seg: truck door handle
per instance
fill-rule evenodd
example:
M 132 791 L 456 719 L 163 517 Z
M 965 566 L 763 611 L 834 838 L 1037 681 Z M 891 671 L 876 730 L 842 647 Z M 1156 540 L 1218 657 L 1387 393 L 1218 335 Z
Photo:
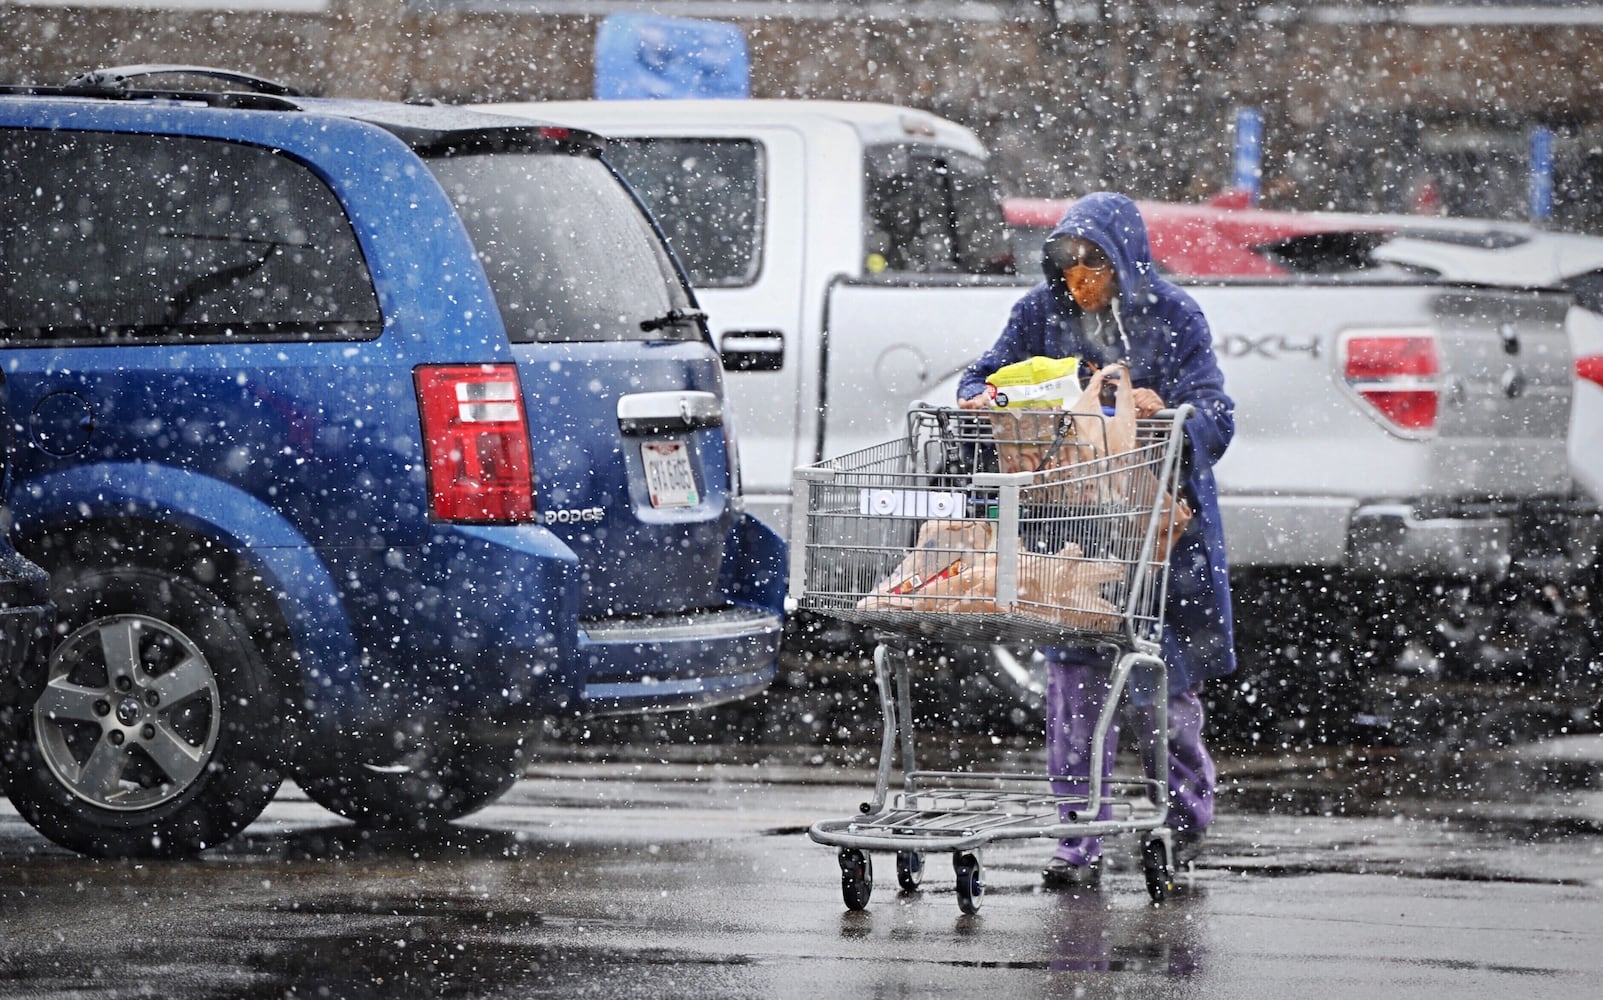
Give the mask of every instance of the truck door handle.
M 784 332 L 776 330 L 731 330 L 723 333 L 720 340 L 720 354 L 724 368 L 729 371 L 778 371 L 784 367 Z

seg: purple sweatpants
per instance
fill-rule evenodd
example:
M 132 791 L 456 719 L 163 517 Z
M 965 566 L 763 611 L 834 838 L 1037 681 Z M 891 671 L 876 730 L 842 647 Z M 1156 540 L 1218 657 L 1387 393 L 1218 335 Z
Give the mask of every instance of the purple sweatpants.
M 1048 658 L 1047 743 L 1049 773 L 1056 775 L 1088 774 L 1092 733 L 1108 691 L 1109 667 L 1067 663 Z M 1212 822 L 1216 776 L 1214 762 L 1202 742 L 1203 708 L 1195 690 L 1171 695 L 1168 702 L 1168 731 L 1170 808 L 1167 826 L 1176 831 L 1202 831 Z M 1101 843 L 1098 837 L 1061 839 L 1054 855 L 1079 866 L 1100 858 Z M 1118 745 L 1119 721 L 1116 717 L 1105 739 L 1102 769 L 1104 778 L 1111 774 Z M 1127 703 L 1130 724 L 1151 729 L 1155 724 L 1151 707 Z M 1087 781 L 1052 782 L 1055 793 L 1062 795 L 1086 795 Z M 1142 759 L 1147 774 L 1155 771 L 1155 761 Z M 1109 819 L 1110 810 L 1104 806 L 1097 819 Z M 1063 807 L 1063 822 L 1069 822 L 1069 807 Z

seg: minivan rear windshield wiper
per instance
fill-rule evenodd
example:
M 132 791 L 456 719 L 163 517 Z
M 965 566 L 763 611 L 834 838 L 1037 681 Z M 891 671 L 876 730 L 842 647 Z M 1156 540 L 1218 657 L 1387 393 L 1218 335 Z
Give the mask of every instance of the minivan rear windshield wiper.
M 672 308 L 663 315 L 640 322 L 640 329 L 645 332 L 650 332 L 672 326 L 678 326 L 696 322 L 703 321 L 707 318 L 704 312 L 697 310 L 684 310 L 677 308 Z

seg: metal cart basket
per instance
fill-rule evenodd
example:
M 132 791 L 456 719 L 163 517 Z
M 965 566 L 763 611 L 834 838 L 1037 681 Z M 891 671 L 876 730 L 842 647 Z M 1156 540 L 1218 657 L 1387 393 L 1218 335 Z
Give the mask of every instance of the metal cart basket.
M 1082 837 L 1138 830 L 1147 889 L 1160 902 L 1172 888 L 1172 838 L 1165 825 L 1168 802 L 1166 696 L 1154 697 L 1151 731 L 1141 733 L 1147 767 L 1141 776 L 1107 778 L 1094 766 L 1084 775 L 918 770 L 910 693 L 910 638 L 1106 647 L 1118 652 L 1088 761 L 1102 761 L 1106 737 L 1139 671 L 1154 692 L 1167 693 L 1166 667 L 1159 653 L 1170 548 L 1189 515 L 1177 491 L 1185 421 L 1192 409 L 1184 406 L 1122 428 L 1101 415 L 1039 410 L 916 409 L 910 413 L 906 437 L 795 470 L 788 592 L 792 608 L 844 619 L 878 634 L 873 666 L 884 720 L 874 793 L 854 817 L 817 821 L 808 832 L 813 841 L 838 848 L 845 904 L 854 911 L 866 907 L 873 887 L 871 851 L 895 851 L 901 888 L 918 888 L 927 852 L 952 853 L 960 908 L 977 912 L 985 887 L 978 849 L 1001 839 Z M 893 794 L 890 786 L 899 750 L 902 788 Z

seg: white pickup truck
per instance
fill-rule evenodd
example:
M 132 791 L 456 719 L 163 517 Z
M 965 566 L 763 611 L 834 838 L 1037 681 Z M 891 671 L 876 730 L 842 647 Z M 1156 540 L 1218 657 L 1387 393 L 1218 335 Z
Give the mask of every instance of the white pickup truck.
M 723 357 L 729 405 L 734 410 L 747 508 L 783 533 L 787 528 L 792 473 L 797 465 L 890 438 L 899 432 L 907 406 L 967 361 L 993 338 L 1018 291 L 984 148 L 970 130 L 924 112 L 884 105 L 817 101 L 714 101 L 602 101 L 496 105 L 486 108 L 595 129 L 612 139 L 607 156 L 654 212 L 688 273 Z
M 691 277 L 724 360 L 749 509 L 783 532 L 789 525 L 790 479 L 795 466 L 893 438 L 914 401 L 952 402 L 957 372 L 994 340 L 1032 274 L 1013 276 L 985 149 L 971 131 L 927 113 L 880 104 L 815 101 L 554 102 L 492 105 L 489 110 L 591 129 L 611 138 L 608 156 L 656 215 Z M 1345 591 L 1385 590 L 1390 605 L 1351 616 L 1373 648 L 1347 659 L 1394 658 L 1401 650 L 1398 613 L 1418 611 L 1418 590 L 1398 592 L 1395 581 L 1499 579 L 1538 546 L 1539 529 L 1525 525 L 1528 505 L 1565 505 L 1570 486 L 1564 438 L 1570 402 L 1570 362 L 1563 322 L 1569 298 L 1555 290 L 1500 289 L 1393 280 L 1201 285 L 1190 288 L 1210 320 L 1228 389 L 1237 402 L 1237 437 L 1218 472 L 1232 563 L 1250 592 L 1254 570 L 1321 574 Z M 1278 685 L 1276 638 L 1246 652 L 1248 684 Z M 1273 588 L 1237 600 L 1280 614 Z

